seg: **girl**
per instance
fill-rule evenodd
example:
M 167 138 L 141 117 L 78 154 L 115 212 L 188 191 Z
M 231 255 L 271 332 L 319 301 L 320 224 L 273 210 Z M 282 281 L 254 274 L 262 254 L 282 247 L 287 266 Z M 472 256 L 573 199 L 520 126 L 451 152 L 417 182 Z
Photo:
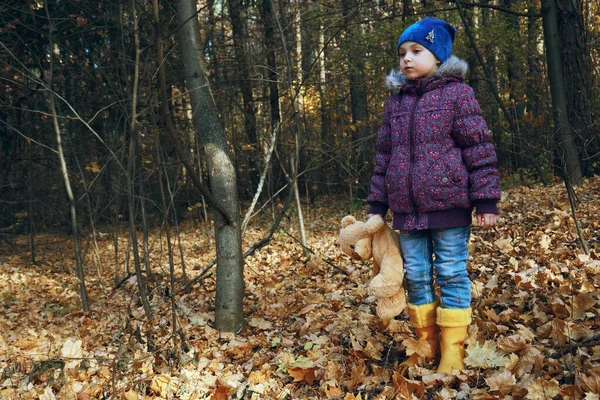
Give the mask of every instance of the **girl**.
M 415 329 L 418 340 L 428 342 L 432 349 L 430 360 L 441 354 L 438 372 L 449 373 L 454 369 L 464 369 L 464 342 L 471 319 L 471 283 L 467 272 L 468 246 L 473 207 L 476 211 L 477 223 L 486 228 L 497 223 L 497 203 L 500 198 L 499 178 L 494 147 L 490 142 L 490 134 L 473 91 L 463 80 L 468 68 L 466 63 L 451 54 L 456 29 L 444 21 L 428 17 L 408 27 L 399 38 L 400 72 L 392 71 L 386 82 L 393 92 L 386 102 L 383 125 L 378 133 L 376 163 L 371 181 L 368 199 L 370 206 L 369 214 L 385 215 L 388 209 L 393 213 L 393 228 L 400 230 L 400 243 L 403 254 L 410 320 Z M 413 365 L 423 361 L 414 353 L 402 364 Z M 440 299 L 436 298 L 434 287 L 434 268 L 436 282 L 440 290 Z

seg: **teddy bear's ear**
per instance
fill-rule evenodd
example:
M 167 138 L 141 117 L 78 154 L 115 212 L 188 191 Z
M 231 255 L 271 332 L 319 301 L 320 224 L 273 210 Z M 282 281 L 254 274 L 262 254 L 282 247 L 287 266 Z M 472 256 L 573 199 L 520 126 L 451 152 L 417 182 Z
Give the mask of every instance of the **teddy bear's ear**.
M 371 234 L 373 234 L 378 231 L 382 228 L 384 227 L 385 223 L 381 215 L 377 214 L 373 215 L 368 219 L 366 223 L 366 227 L 367 231 Z
M 346 228 L 346 227 L 355 223 L 356 223 L 356 220 L 354 216 L 348 215 L 343 218 L 341 222 L 342 228 Z

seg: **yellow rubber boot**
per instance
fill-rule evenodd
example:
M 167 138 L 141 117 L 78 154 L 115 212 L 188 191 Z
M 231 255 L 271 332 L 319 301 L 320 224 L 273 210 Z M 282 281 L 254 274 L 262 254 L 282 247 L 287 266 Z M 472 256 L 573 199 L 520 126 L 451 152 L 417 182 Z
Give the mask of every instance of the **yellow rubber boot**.
M 440 332 L 439 328 L 436 324 L 436 310 L 439 305 L 439 301 L 437 299 L 435 302 L 422 305 L 416 305 L 408 304 L 408 311 L 410 320 L 416 332 L 416 336 L 419 341 L 427 341 L 431 346 L 432 352 L 430 357 L 421 358 L 416 352 L 412 354 L 400 365 L 409 366 L 417 365 L 422 361 L 433 360 L 439 354 L 440 350 L 439 334 Z
M 464 342 L 467 335 L 467 330 L 472 320 L 472 308 L 460 309 L 453 309 L 437 308 L 437 324 L 439 325 L 441 333 L 441 340 L 440 344 L 441 358 L 437 371 L 439 373 L 450 373 L 454 370 L 461 370 L 465 369 L 464 356 L 465 358 Z

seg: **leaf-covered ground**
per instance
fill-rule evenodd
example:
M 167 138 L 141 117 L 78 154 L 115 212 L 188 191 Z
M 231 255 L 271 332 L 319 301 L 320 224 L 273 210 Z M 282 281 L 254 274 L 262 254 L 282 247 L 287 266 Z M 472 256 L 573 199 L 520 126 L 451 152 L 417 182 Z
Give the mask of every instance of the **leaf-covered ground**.
M 36 237 L 38 265 L 32 265 L 24 236 L 5 242 L 0 248 L 0 399 L 319 399 L 466 398 L 475 399 L 512 398 L 546 399 L 571 398 L 597 399 L 600 391 L 600 310 L 598 302 L 600 279 L 600 217 L 600 178 L 594 178 L 577 188 L 579 224 L 591 251 L 587 256 L 581 248 L 565 188 L 557 182 L 551 189 L 538 186 L 505 190 L 500 225 L 491 231 L 473 227 L 470 269 L 473 282 L 474 319 L 467 341 L 467 370 L 453 377 L 435 374 L 434 363 L 426 368 L 398 369 L 413 334 L 405 313 L 384 328 L 375 315 L 375 300 L 365 293 L 371 274 L 369 263 L 358 263 L 341 254 L 336 244 L 340 220 L 348 212 L 362 218 L 366 211 L 330 197 L 304 210 L 307 222 L 309 246 L 316 252 L 308 261 L 294 237 L 300 236 L 292 216 L 268 245 L 246 260 L 245 328 L 238 334 L 221 334 L 213 328 L 214 274 L 175 297 L 175 310 L 171 304 L 165 236 L 152 235 L 150 261 L 156 279 L 151 284 L 151 303 L 156 315 L 148 322 L 137 298 L 134 277 L 113 289 L 115 257 L 111 235 L 101 232 L 99 269 L 93 266 L 91 241 L 86 242 L 87 286 L 91 303 L 90 314 L 81 313 L 69 238 L 45 235 Z M 214 243 L 204 228 L 187 222 L 181 226 L 182 245 L 189 277 L 197 276 L 214 258 Z M 262 237 L 270 226 L 269 218 L 254 219 L 245 237 L 245 249 Z M 126 236 L 120 241 L 120 271 L 125 270 Z M 176 318 L 178 331 L 173 333 L 173 312 Z

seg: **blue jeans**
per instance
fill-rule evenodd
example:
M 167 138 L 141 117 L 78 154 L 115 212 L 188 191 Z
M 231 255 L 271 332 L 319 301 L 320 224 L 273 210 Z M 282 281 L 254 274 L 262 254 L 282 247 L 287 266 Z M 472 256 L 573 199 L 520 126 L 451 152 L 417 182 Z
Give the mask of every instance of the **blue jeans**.
M 461 309 L 470 307 L 471 299 L 471 283 L 467 272 L 468 250 L 467 246 L 470 236 L 470 226 L 463 227 L 422 230 L 400 231 L 400 243 L 403 254 L 405 273 L 405 283 L 408 293 L 409 303 L 416 305 L 428 304 L 435 301 L 434 276 L 434 267 L 436 282 L 440 289 L 440 306 L 444 308 Z

